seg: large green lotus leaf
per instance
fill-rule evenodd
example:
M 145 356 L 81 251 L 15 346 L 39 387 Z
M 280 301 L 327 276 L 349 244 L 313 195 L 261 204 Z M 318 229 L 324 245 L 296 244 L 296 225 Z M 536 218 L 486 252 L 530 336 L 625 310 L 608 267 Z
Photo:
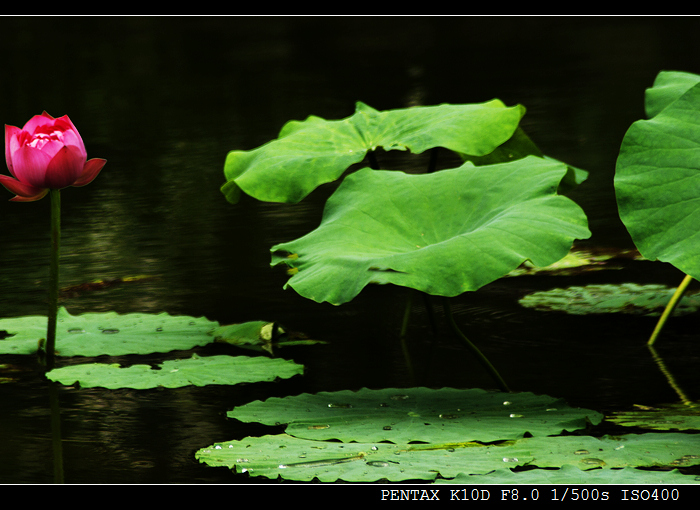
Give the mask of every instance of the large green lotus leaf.
M 338 304 L 350 301 L 369 283 L 402 285 L 435 295 L 452 296 L 477 289 L 507 274 L 528 259 L 536 266 L 547 266 L 566 256 L 576 238 L 590 237 L 585 214 L 579 206 L 555 191 L 566 171 L 565 165 L 532 156 L 508 163 L 479 167 L 466 163 L 461 167 L 429 174 L 414 175 L 393 171 L 360 170 L 348 176 L 326 203 L 321 226 L 300 239 L 272 246 L 273 264 L 286 263 L 293 275 L 286 284 L 303 296 L 319 302 Z M 288 252 L 290 256 L 279 256 L 277 252 Z
M 508 162 L 532 155 L 544 158 L 546 157 L 525 133 L 522 128 L 518 127 L 511 138 L 485 156 L 473 156 L 466 154 L 459 154 L 464 161 L 469 161 L 478 166 L 485 165 Z M 587 179 L 588 175 L 587 171 L 577 168 L 569 166 L 567 174 L 561 182 L 559 188 L 559 192 L 564 194 L 577 186 Z
M 89 313 L 73 316 L 62 306 L 58 313 L 56 340 L 56 356 L 87 356 L 141 354 L 179 350 L 186 350 L 211 343 L 214 339 L 208 333 L 220 325 L 205 318 L 197 318 L 186 316 L 172 316 L 166 313 L 156 314 L 137 313 L 120 315 L 114 312 L 98 313 Z M 36 354 L 38 339 L 45 339 L 47 327 L 47 316 L 26 316 L 16 318 L 0 319 L 0 331 L 6 331 L 10 336 L 0 340 L 0 354 Z
M 570 475 L 589 470 L 612 472 L 612 469 L 639 467 L 686 467 L 698 464 L 700 458 L 697 454 L 700 443 L 700 436 L 680 434 L 649 434 L 596 438 L 588 436 L 569 436 L 529 438 L 488 445 L 467 442 L 434 444 L 391 444 L 380 442 L 361 442 L 343 443 L 302 439 L 282 434 L 250 438 L 242 440 L 217 443 L 195 453 L 197 459 L 211 466 L 223 466 L 253 475 L 302 481 L 309 481 L 315 478 L 323 482 L 341 480 L 357 482 L 370 482 L 379 480 L 400 481 L 412 479 L 434 480 L 439 473 L 443 478 L 454 478 L 463 474 L 484 475 L 495 470 L 523 466 L 545 468 L 566 468 Z M 608 483 L 614 483 L 613 473 L 607 473 Z
M 657 284 L 650 284 L 644 285 L 633 283 L 622 284 L 593 284 L 585 286 L 575 286 L 564 288 L 556 288 L 545 291 L 534 292 L 523 297 L 518 301 L 522 306 L 540 311 L 556 311 L 576 315 L 611 313 L 654 316 L 661 315 L 676 289 Z M 685 294 L 674 310 L 672 315 L 679 316 L 696 312 L 700 307 L 700 294 L 695 292 Z
M 488 154 L 513 135 L 525 111 L 523 106 L 506 107 L 499 99 L 479 104 L 426 106 L 384 111 L 378 111 L 360 102 L 356 103 L 356 112 L 346 119 L 329 121 L 312 115 L 303 121 L 289 121 L 282 129 L 277 139 L 250 151 L 230 151 L 227 156 L 224 171 L 227 182 L 221 189 L 231 203 L 237 202 L 241 191 L 260 200 L 275 202 L 298 202 L 320 185 L 338 179 L 350 166 L 363 160 L 367 152 L 380 147 L 386 150 L 408 150 L 417 154 L 434 147 L 442 147 L 466 154 L 479 156 Z
M 225 385 L 269 381 L 279 378 L 287 378 L 303 373 L 303 366 L 287 360 L 264 357 L 229 356 L 225 355 L 205 357 L 194 355 L 189 359 L 182 359 L 165 361 L 155 369 L 147 365 L 134 365 L 122 368 L 119 364 L 103 364 L 97 363 L 73 365 L 51 370 L 46 375 L 49 379 L 67 385 L 78 383 L 84 388 L 90 387 L 147 389 L 159 387 L 174 388 L 186 386 Z
M 337 439 L 346 442 L 390 441 L 397 444 L 418 441 L 429 443 L 443 443 L 471 441 L 486 442 L 523 437 L 527 432 L 533 436 L 557 434 L 564 430 L 584 429 L 587 423 L 599 423 L 603 417 L 599 412 L 569 407 L 564 401 L 547 396 L 540 396 L 529 393 L 503 393 L 474 389 L 467 390 L 444 388 L 436 390 L 425 388 L 369 390 L 365 388 L 359 391 L 324 392 L 280 398 L 275 397 L 262 401 L 255 401 L 229 411 L 227 416 L 246 422 L 256 422 L 268 425 L 286 424 L 286 433 L 295 437 L 319 440 Z
M 668 262 L 696 279 L 700 278 L 700 83 L 691 88 L 651 119 L 638 121 L 632 124 L 624 137 L 617 162 L 614 183 L 620 216 L 641 254 L 648 259 Z
M 533 437 L 517 441 L 518 446 L 531 452 L 535 458 L 531 464 L 540 467 L 560 467 L 567 464 L 574 465 L 582 469 L 637 467 L 686 467 L 700 464 L 700 436 L 695 434 L 669 433 L 649 433 L 615 436 L 594 437 L 586 436 Z
M 700 76 L 692 73 L 672 71 L 662 71 L 657 75 L 652 88 L 647 89 L 645 95 L 645 112 L 648 118 L 652 118 L 677 99 L 688 90 L 700 82 Z
M 677 469 L 667 471 L 645 470 L 629 467 L 614 469 L 593 469 L 583 470 L 577 466 L 565 465 L 558 469 L 532 469 L 516 472 L 506 469 L 499 469 L 481 476 L 470 474 L 461 473 L 453 479 L 437 479 L 434 484 L 527 484 L 531 485 L 538 484 L 691 484 L 696 484 L 700 482 L 694 475 L 685 475 Z M 594 501 L 603 500 L 603 491 L 599 490 L 596 494 L 592 489 L 577 488 L 577 501 Z M 571 500 L 575 497 L 569 489 L 566 494 L 566 500 Z M 532 497 L 530 492 L 520 494 L 520 499 Z M 557 491 L 558 499 L 562 500 L 564 494 L 563 489 Z M 555 493 L 548 492 L 547 496 L 553 498 Z M 540 489 L 539 496 L 542 497 L 546 494 Z M 467 489 L 467 498 L 472 489 Z
M 689 405 L 680 403 L 654 407 L 643 407 L 630 411 L 624 411 L 616 412 L 605 418 L 608 420 L 619 425 L 639 427 L 657 430 L 700 430 L 700 403 L 696 403 Z
M 521 466 L 534 459 L 529 453 L 510 445 L 484 445 L 467 443 L 444 445 L 402 445 L 360 442 L 342 443 L 308 440 L 282 434 L 247 438 L 243 440 L 217 443 L 196 452 L 195 457 L 200 461 L 212 467 L 227 467 L 239 473 L 248 473 L 252 476 L 260 476 L 300 481 L 310 481 L 315 478 L 323 482 L 334 482 L 338 480 L 353 482 L 373 482 L 383 479 L 398 481 L 417 479 L 434 480 L 439 473 L 447 477 L 468 469 L 471 473 L 484 474 L 504 466 L 512 467 Z

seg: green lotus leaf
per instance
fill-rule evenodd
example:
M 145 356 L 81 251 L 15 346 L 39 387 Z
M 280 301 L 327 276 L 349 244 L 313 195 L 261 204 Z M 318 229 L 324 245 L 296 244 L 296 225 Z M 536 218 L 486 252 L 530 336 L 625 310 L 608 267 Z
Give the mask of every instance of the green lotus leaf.
M 527 452 L 511 445 L 500 446 L 465 443 L 432 447 L 421 445 L 401 445 L 362 442 L 342 443 L 308 440 L 282 434 L 247 438 L 243 440 L 217 443 L 196 452 L 195 457 L 200 461 L 212 467 L 227 467 L 239 473 L 299 481 L 310 481 L 314 479 L 324 482 L 334 482 L 338 480 L 353 482 L 373 482 L 384 479 L 391 481 L 402 481 L 415 479 L 434 480 L 438 474 L 455 476 L 461 470 L 469 469 L 471 473 L 484 474 L 498 468 L 521 466 L 534 459 Z
M 483 156 L 473 156 L 466 154 L 459 154 L 464 161 L 469 161 L 478 166 L 485 165 L 508 162 L 530 156 L 536 156 L 556 161 L 546 157 L 525 133 L 522 128 L 518 127 L 511 138 L 488 154 Z M 577 168 L 569 166 L 567 174 L 561 182 L 559 188 L 559 192 L 564 194 L 577 186 L 587 179 L 588 175 L 587 171 Z
M 700 278 L 700 83 L 691 87 L 652 118 L 633 123 L 625 135 L 617 162 L 614 183 L 620 216 L 641 254 L 648 259 L 667 262 L 696 279 Z
M 688 90 L 700 82 L 700 76 L 692 73 L 672 71 L 662 71 L 657 75 L 652 88 L 647 89 L 645 95 L 645 111 L 647 118 L 652 118 L 677 99 Z
M 58 313 L 56 340 L 56 356 L 87 356 L 141 354 L 179 350 L 187 350 L 213 342 L 213 337 L 209 335 L 210 331 L 220 325 L 216 322 L 205 319 L 186 316 L 172 316 L 166 313 L 154 314 L 137 313 L 120 315 L 114 312 L 98 313 L 89 313 L 73 316 L 62 306 Z M 39 340 L 46 338 L 47 316 L 26 316 L 13 318 L 0 319 L 0 331 L 5 331 L 9 336 L 0 340 L 0 354 L 32 354 L 37 352 Z
M 461 153 L 478 156 L 489 154 L 513 135 L 525 111 L 522 106 L 506 107 L 499 99 L 479 104 L 457 105 L 444 105 L 378 111 L 358 101 L 354 115 L 344 119 L 330 121 L 312 115 L 303 121 L 291 121 L 284 125 L 278 138 L 251 151 L 230 151 L 227 156 L 224 171 L 227 182 L 221 190 L 230 202 L 236 203 L 241 191 L 262 201 L 295 203 L 300 201 L 319 185 L 336 180 L 352 165 L 363 160 L 367 152 L 381 147 L 385 150 L 407 150 L 417 154 L 434 147 L 442 147 Z
M 269 381 L 279 378 L 287 378 L 303 373 L 303 366 L 290 361 L 277 358 L 240 356 L 236 357 L 226 355 L 203 357 L 194 355 L 189 359 L 166 360 L 155 369 L 144 364 L 122 367 L 117 364 L 102 364 L 98 363 L 73 365 L 51 370 L 45 375 L 51 380 L 67 385 L 78 383 L 85 388 L 90 387 L 147 389 L 159 387 L 174 388 L 187 386 L 224 385 Z
M 481 476 L 476 476 L 472 474 L 461 473 L 453 479 L 436 479 L 435 484 L 533 484 L 685 484 L 695 484 L 700 483 L 700 479 L 693 475 L 686 475 L 677 469 L 668 471 L 644 470 L 631 467 L 612 469 L 594 469 L 582 470 L 579 466 L 565 465 L 558 469 L 530 469 L 525 471 L 515 472 L 508 469 L 499 469 Z M 603 489 L 596 492 L 592 489 L 578 488 L 578 500 L 594 501 L 603 500 Z M 556 489 L 559 500 L 563 497 L 563 490 Z M 573 499 L 571 491 L 567 491 L 567 500 Z M 554 493 L 549 491 L 548 496 L 554 498 Z M 468 498 L 471 489 L 467 489 L 466 494 Z M 545 496 L 540 488 L 539 496 Z M 671 499 L 670 495 L 665 499 Z
M 574 465 L 582 469 L 638 467 L 686 467 L 700 464 L 700 436 L 691 434 L 673 433 L 648 433 L 616 436 L 593 437 L 588 436 L 533 437 L 521 440 L 516 443 L 521 449 L 527 449 L 536 457 L 532 464 L 541 467 L 560 467 L 567 464 Z
M 564 288 L 558 288 L 528 294 L 518 301 L 522 306 L 542 311 L 557 311 L 575 315 L 610 313 L 618 313 L 636 315 L 660 316 L 676 289 L 657 284 L 644 285 L 633 283 L 624 283 L 622 284 L 595 284 L 584 286 L 575 286 Z M 674 317 L 696 312 L 700 307 L 700 295 L 697 291 L 685 294 L 673 312 Z
M 477 289 L 507 274 L 529 259 L 535 266 L 547 266 L 566 256 L 576 238 L 590 237 L 585 214 L 573 201 L 555 192 L 567 170 L 565 165 L 531 156 L 513 162 L 476 168 L 469 162 L 458 168 L 428 174 L 414 175 L 393 171 L 360 170 L 348 176 L 326 203 L 320 226 L 302 238 L 273 246 L 273 264 L 286 263 L 293 275 L 286 284 L 303 296 L 318 301 L 339 304 L 352 300 L 366 285 L 390 283 L 416 289 L 433 295 L 452 296 Z
M 493 444 L 485 444 L 465 442 L 444 444 L 392 444 L 381 442 L 359 442 L 343 443 L 302 439 L 282 434 L 247 438 L 243 440 L 216 443 L 195 453 L 197 459 L 213 467 L 225 466 L 240 473 L 246 472 L 251 475 L 302 481 L 318 480 L 324 482 L 346 481 L 353 482 L 371 482 L 379 480 L 400 481 L 412 479 L 435 480 L 438 474 L 443 478 L 457 478 L 467 473 L 472 483 L 488 483 L 488 478 L 474 475 L 486 475 L 496 470 L 506 471 L 519 466 L 543 468 L 559 468 L 560 474 L 573 483 L 585 480 L 601 483 L 615 483 L 620 469 L 643 467 L 673 468 L 694 466 L 700 463 L 700 436 L 684 434 L 647 434 L 597 438 L 588 436 L 533 437 Z M 651 479 L 640 473 L 638 481 Z M 599 475 L 585 477 L 584 472 L 592 472 Z M 521 477 L 522 472 L 504 478 Z M 680 477 L 673 480 L 680 483 Z
M 463 390 L 447 388 L 437 390 L 422 388 L 369 390 L 365 388 L 359 391 L 324 392 L 256 401 L 234 408 L 227 416 L 246 422 L 256 422 L 268 425 L 287 424 L 286 433 L 296 437 L 317 440 L 337 439 L 346 442 L 390 441 L 397 444 L 419 441 L 430 443 L 460 443 L 466 441 L 488 442 L 522 437 L 527 433 L 534 436 L 557 434 L 564 430 L 574 431 L 583 428 L 589 423 L 599 423 L 603 418 L 601 414 L 591 410 L 572 408 L 559 399 L 527 393 L 501 393 L 475 389 Z

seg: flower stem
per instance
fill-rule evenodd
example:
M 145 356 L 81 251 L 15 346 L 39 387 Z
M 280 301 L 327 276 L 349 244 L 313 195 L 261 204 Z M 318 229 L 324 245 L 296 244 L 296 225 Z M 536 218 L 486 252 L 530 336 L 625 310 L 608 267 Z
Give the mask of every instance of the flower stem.
M 59 280 L 60 230 L 60 190 L 56 189 L 50 189 L 51 205 L 51 246 L 49 280 L 49 306 L 46 351 L 46 369 L 49 370 L 53 369 L 54 363 L 58 304 Z

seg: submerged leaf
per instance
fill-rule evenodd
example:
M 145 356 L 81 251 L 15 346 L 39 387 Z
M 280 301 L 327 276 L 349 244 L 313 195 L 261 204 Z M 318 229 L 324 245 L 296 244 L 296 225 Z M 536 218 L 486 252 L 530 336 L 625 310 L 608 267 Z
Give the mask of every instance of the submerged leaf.
M 653 407 L 638 406 L 637 410 L 616 412 L 605 418 L 608 420 L 619 425 L 640 427 L 648 429 L 661 430 L 700 430 L 700 403 L 690 405 L 679 403 Z
M 138 275 L 136 276 L 109 278 L 64 287 L 59 290 L 60 297 L 75 297 L 87 292 L 103 290 L 126 283 L 139 283 L 156 279 L 159 277 L 144 275 Z
M 279 378 L 287 378 L 303 373 L 303 366 L 287 360 L 262 357 L 229 356 L 223 355 L 219 356 L 201 357 L 195 355 L 188 359 L 183 359 L 164 361 L 156 370 L 147 365 L 134 365 L 127 367 L 121 367 L 117 364 L 102 364 L 98 363 L 73 365 L 51 370 L 46 375 L 49 379 L 67 385 L 79 383 L 81 387 L 102 387 L 110 389 L 124 388 L 145 389 L 160 387 L 174 388 L 192 385 L 201 386 L 218 384 L 223 385 L 269 381 Z
M 339 304 L 352 300 L 366 285 L 392 283 L 436 295 L 453 296 L 477 289 L 507 274 L 528 259 L 538 266 L 547 266 L 567 255 L 575 239 L 590 237 L 585 215 L 579 206 L 556 191 L 567 170 L 565 165 L 532 156 L 517 161 L 478 168 L 469 163 L 455 169 L 420 175 L 364 169 L 348 176 L 327 202 L 320 227 L 302 238 L 273 246 L 273 264 L 283 263 L 299 270 L 286 283 L 303 296 L 318 301 Z M 299 257 L 292 259 L 274 252 L 296 253 Z
M 166 313 L 156 314 L 137 313 L 120 315 L 114 312 L 96 313 L 89 313 L 73 316 L 62 306 L 59 310 L 56 337 L 56 354 L 60 356 L 87 356 L 141 354 L 179 350 L 186 350 L 211 343 L 213 339 L 208 333 L 220 324 L 202 317 L 172 316 Z M 46 337 L 47 316 L 27 316 L 14 318 L 0 319 L 0 331 L 6 331 L 10 336 L 0 340 L 0 354 L 36 354 L 38 341 Z
M 522 306 L 542 311 L 558 311 L 576 315 L 604 313 L 619 313 L 637 315 L 657 316 L 661 314 L 676 289 L 667 286 L 654 284 L 642 285 L 633 283 L 574 286 L 566 288 L 557 288 L 546 291 L 536 292 L 525 296 L 518 301 Z M 674 310 L 673 315 L 678 316 L 696 312 L 700 307 L 700 294 L 696 291 L 686 293 Z
M 277 202 L 298 202 L 320 185 L 338 179 L 350 166 L 363 160 L 367 152 L 381 147 L 386 150 L 407 150 L 417 154 L 434 147 L 442 147 L 465 154 L 480 156 L 488 154 L 513 135 L 525 111 L 522 106 L 507 107 L 498 99 L 486 103 L 462 105 L 444 105 L 378 111 L 358 101 L 355 114 L 345 119 L 332 121 L 312 116 L 303 121 L 289 121 L 282 129 L 277 139 L 251 151 L 232 151 L 227 155 L 224 171 L 227 183 L 221 188 L 228 200 L 235 203 L 242 191 L 259 200 Z

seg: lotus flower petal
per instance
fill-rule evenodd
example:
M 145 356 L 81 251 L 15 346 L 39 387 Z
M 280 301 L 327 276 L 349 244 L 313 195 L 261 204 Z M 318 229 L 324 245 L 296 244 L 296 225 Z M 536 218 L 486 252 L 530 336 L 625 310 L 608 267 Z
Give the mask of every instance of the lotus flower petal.
M 55 118 L 44 112 L 33 117 L 20 129 L 14 126 L 5 125 L 5 155 L 7 167 L 14 179 L 8 176 L 1 176 L 0 183 L 16 195 L 12 201 L 30 201 L 37 200 L 45 196 L 49 189 L 60 189 L 70 186 L 83 186 L 93 181 L 107 162 L 103 159 L 97 158 L 87 161 L 87 154 L 84 143 L 76 127 L 67 115 Z

